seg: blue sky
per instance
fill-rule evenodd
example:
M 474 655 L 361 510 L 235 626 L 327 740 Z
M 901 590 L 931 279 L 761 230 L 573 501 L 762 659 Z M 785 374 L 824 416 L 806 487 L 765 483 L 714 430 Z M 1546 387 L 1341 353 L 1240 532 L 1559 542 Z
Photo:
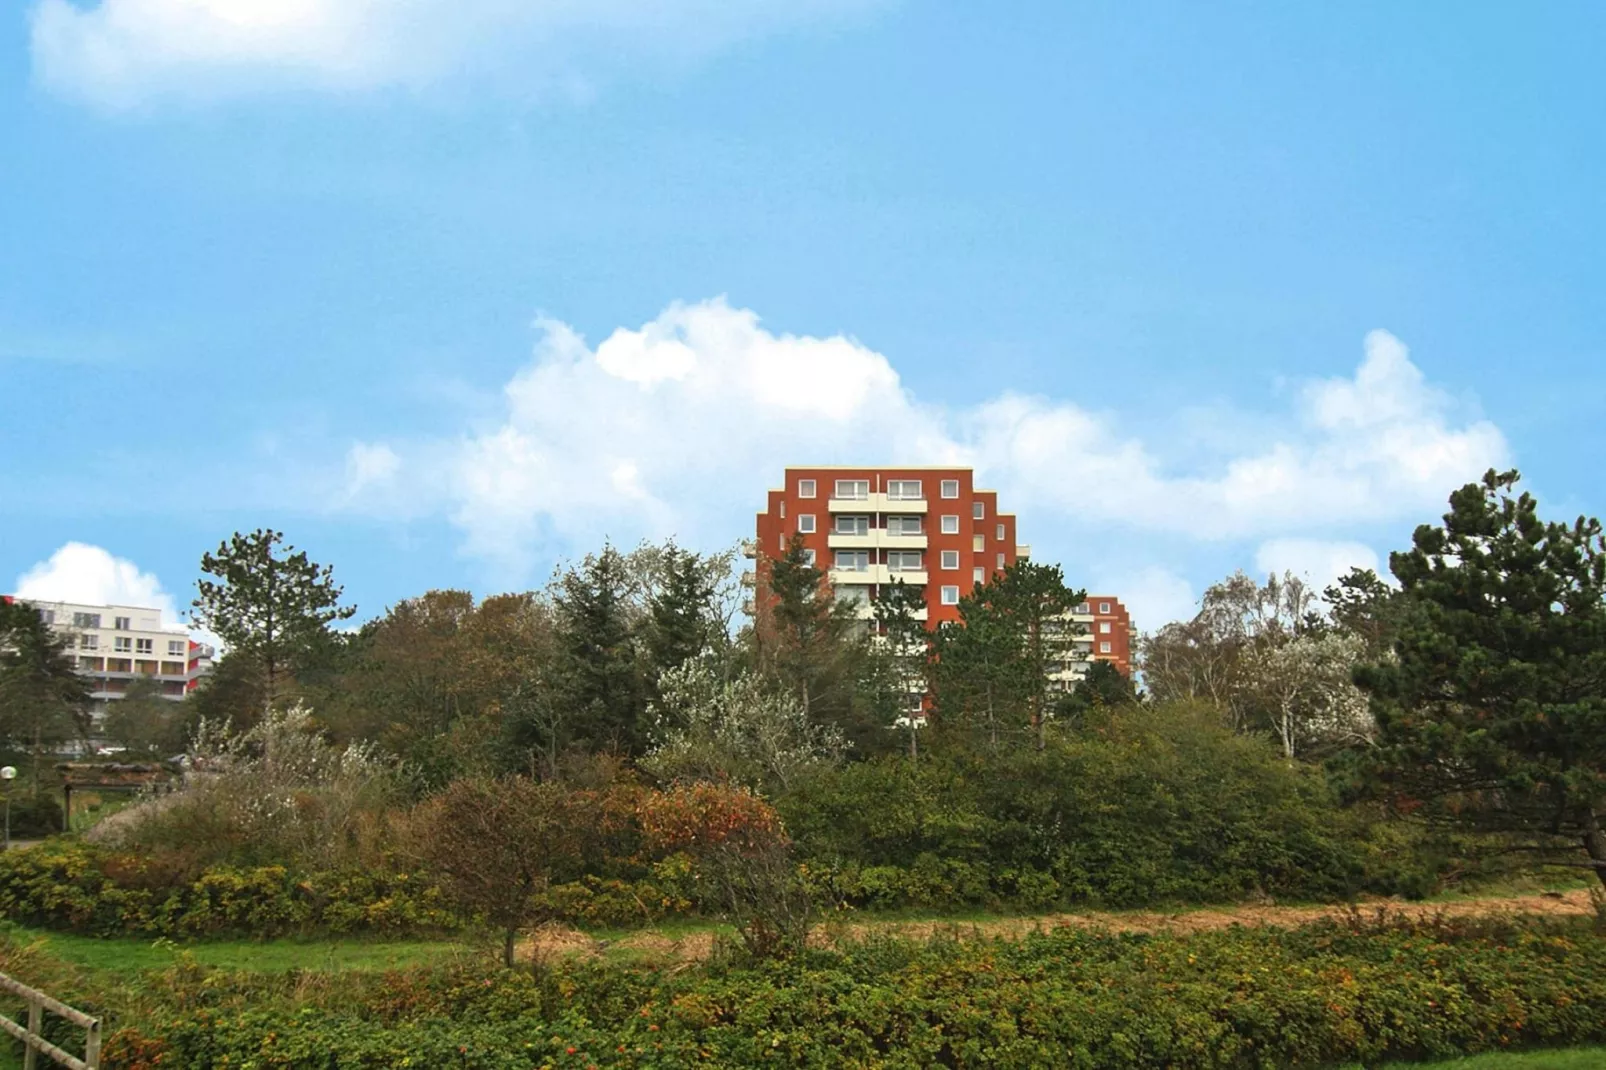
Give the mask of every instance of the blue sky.
M 973 462 L 1020 516 L 1021 536 L 1078 583 L 1127 596 L 1145 629 L 1185 612 L 1202 587 L 1234 569 L 1298 568 L 1317 579 L 1400 546 L 1456 485 L 1492 464 L 1516 464 L 1553 513 L 1602 512 L 1606 328 L 1601 317 L 1606 76 L 1594 53 L 1606 22 L 1599 4 L 1348 3 L 945 4 L 867 0 L 755 0 L 739 9 L 713 0 L 273 0 L 42 0 L 0 16 L 0 583 L 32 593 L 189 601 L 199 555 L 235 529 L 272 525 L 335 569 L 364 617 L 434 586 L 497 591 L 540 582 L 556 562 L 600 543 L 670 535 L 707 549 L 737 540 L 785 463 Z

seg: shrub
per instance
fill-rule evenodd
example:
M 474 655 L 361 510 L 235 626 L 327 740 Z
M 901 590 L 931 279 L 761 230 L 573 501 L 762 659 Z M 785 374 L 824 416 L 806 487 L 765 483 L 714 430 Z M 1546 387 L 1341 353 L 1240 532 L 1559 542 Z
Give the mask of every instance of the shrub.
M 272 936 L 312 931 L 391 933 L 442 932 L 461 925 L 431 881 L 416 874 L 375 870 L 335 871 L 301 877 L 282 867 L 212 867 L 190 875 L 187 864 L 169 865 L 165 856 L 140 857 L 64 838 L 0 856 L 0 916 L 17 923 L 100 936 L 136 934 L 187 937 L 225 935 Z
M 260 979 L 180 970 L 147 986 L 148 1009 L 121 1021 L 105 1052 L 108 1067 L 202 1066 L 457 1067 L 921 1066 L 1066 1067 L 1118 1070 L 1255 1070 L 1423 1059 L 1509 1048 L 1582 1044 L 1606 1040 L 1606 945 L 1583 923 L 1567 926 L 1371 924 L 1358 922 L 1292 931 L 1242 929 L 1192 935 L 1135 936 L 1066 929 L 1009 941 L 882 940 L 747 965 L 655 970 L 601 963 L 562 963 L 540 976 L 472 967 L 430 967 L 311 989 L 287 980 L 268 992 Z

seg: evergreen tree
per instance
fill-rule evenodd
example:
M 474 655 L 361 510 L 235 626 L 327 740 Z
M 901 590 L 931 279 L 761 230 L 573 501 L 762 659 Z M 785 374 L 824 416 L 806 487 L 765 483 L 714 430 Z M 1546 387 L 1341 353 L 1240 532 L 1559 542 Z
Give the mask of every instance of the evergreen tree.
M 1053 676 L 1072 654 L 1076 625 L 1070 620 L 1071 611 L 1085 599 L 1085 592 L 1067 588 L 1060 567 L 1023 561 L 1013 564 L 960 601 L 961 625 L 941 628 L 937 648 L 939 704 L 945 718 L 953 714 L 974 726 L 983 723 L 991 741 L 996 744 L 1001 729 L 1026 729 L 1039 750 L 1046 745 L 1046 725 L 1054 707 Z
M 623 555 L 608 545 L 599 554 L 588 555 L 579 567 L 567 570 L 558 582 L 555 598 L 566 679 L 567 700 L 575 710 L 574 737 L 596 749 L 614 748 L 630 754 L 639 754 L 645 742 L 647 692 L 638 656 L 637 636 L 640 614 L 636 601 L 637 585 Z
M 1517 472 L 1493 472 L 1453 493 L 1442 525 L 1418 527 L 1410 550 L 1391 555 L 1390 566 L 1400 585 L 1392 653 L 1356 671 L 1356 682 L 1370 695 L 1378 733 L 1374 770 L 1385 788 L 1442 819 L 1507 834 L 1533 851 L 1582 850 L 1602 881 L 1606 879 L 1606 643 L 1606 545 L 1599 520 L 1580 518 L 1572 524 L 1542 521 L 1533 496 L 1515 491 Z
M 671 545 L 664 549 L 659 582 L 648 600 L 648 620 L 646 632 L 646 652 L 654 685 L 663 674 L 708 651 L 724 646 L 723 622 L 719 619 L 716 601 L 719 579 L 719 562 Z
M 91 694 L 87 685 L 77 673 L 63 637 L 52 628 L 35 606 L 6 599 L 0 602 L 0 729 L 14 745 L 31 753 L 35 796 L 40 791 L 41 763 L 46 747 L 73 737 L 88 739 Z
M 228 657 L 245 656 L 257 663 L 262 670 L 266 704 L 275 703 L 288 673 L 324 654 L 333 640 L 329 625 L 354 616 L 356 607 L 340 607 L 342 589 L 332 581 L 332 567 L 316 565 L 305 552 L 283 543 L 283 532 L 260 529 L 247 534 L 236 533 L 214 553 L 202 555 L 202 572 L 217 579 L 200 579 L 192 613 L 193 622 L 216 633 L 230 647 Z
M 766 561 L 767 576 L 759 597 L 757 639 L 761 663 L 776 682 L 796 695 L 806 722 L 848 725 L 855 712 L 853 689 L 855 662 L 863 632 L 852 604 L 835 599 L 822 571 L 812 563 L 800 535 L 794 535 L 784 555 Z

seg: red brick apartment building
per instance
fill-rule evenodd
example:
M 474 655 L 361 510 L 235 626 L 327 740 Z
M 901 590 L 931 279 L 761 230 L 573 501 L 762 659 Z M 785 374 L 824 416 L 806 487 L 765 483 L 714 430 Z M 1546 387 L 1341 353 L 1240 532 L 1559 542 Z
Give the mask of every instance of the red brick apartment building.
M 793 536 L 798 534 L 839 597 L 861 604 L 860 616 L 870 618 L 870 604 L 882 587 L 897 580 L 923 588 L 928 627 L 958 619 L 958 601 L 1006 566 L 1030 556 L 1030 547 L 1017 543 L 1016 516 L 999 511 L 997 492 L 974 487 L 972 469 L 948 467 L 803 467 L 786 469 L 783 487 L 768 491 L 767 508 L 757 516 L 755 543 L 751 552 L 762 575 L 764 561 L 784 554 Z M 1074 618 L 1089 629 L 1077 644 L 1090 659 L 1113 661 L 1123 673 L 1131 673 L 1131 630 L 1128 612 L 1115 596 L 1093 596 Z M 1077 677 L 1086 666 L 1067 667 Z
M 881 586 L 898 580 L 924 589 L 929 626 L 958 618 L 957 603 L 989 576 L 1030 553 L 1028 547 L 1016 545 L 1015 516 L 998 512 L 996 492 L 973 488 L 971 470 L 959 468 L 869 468 L 815 467 L 786 469 L 784 487 L 769 492 L 767 511 L 758 515 L 756 553 L 760 561 L 781 556 L 797 533 L 840 597 L 863 604 L 862 616 L 869 617 L 869 604 Z

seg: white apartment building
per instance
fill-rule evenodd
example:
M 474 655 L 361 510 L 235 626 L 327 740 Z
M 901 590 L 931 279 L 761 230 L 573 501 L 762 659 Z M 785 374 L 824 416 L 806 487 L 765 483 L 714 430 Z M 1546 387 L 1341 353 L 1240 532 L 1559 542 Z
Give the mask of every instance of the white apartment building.
M 124 698 L 132 681 L 142 676 L 154 679 L 162 697 L 179 702 L 210 672 L 215 653 L 210 646 L 193 641 L 181 626 L 164 624 L 159 609 L 127 606 L 97 606 L 19 598 L 39 610 L 47 623 L 64 638 L 78 673 L 90 681 L 97 712 L 103 713 L 108 703 Z

